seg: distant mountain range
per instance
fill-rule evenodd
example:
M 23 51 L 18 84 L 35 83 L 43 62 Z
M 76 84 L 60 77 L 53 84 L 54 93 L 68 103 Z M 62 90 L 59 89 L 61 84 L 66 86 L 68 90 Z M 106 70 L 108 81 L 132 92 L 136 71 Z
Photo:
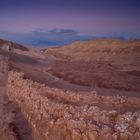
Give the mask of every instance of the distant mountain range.
M 49 31 L 38 30 L 29 32 L 19 33 L 12 33 L 4 31 L 0 31 L 0 38 L 1 38 L 15 42 L 28 46 L 41 47 L 57 46 L 66 45 L 76 41 L 84 41 L 99 38 L 109 38 L 125 40 L 132 40 L 139 39 L 140 37 L 140 32 L 126 33 L 108 33 L 104 34 L 88 35 L 82 35 L 78 33 L 74 30 L 67 29 L 63 29 L 57 30 L 58 29 L 54 29 Z

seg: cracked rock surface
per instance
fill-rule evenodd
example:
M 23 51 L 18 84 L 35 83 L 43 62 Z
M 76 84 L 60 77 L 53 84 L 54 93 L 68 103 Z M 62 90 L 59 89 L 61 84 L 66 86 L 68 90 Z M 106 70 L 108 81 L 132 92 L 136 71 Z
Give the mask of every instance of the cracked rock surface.
M 16 71 L 10 71 L 8 75 L 8 94 L 9 98 L 17 102 L 21 108 L 22 111 L 31 125 L 35 135 L 34 138 L 39 138 L 43 140 L 47 139 L 49 140 L 57 138 L 57 140 L 118 140 L 140 140 L 140 110 L 134 111 L 132 110 L 123 112 L 123 113 L 119 111 L 120 106 L 117 106 L 117 103 L 121 105 L 129 104 L 130 99 L 122 97 L 102 97 L 102 99 L 96 95 L 90 97 L 91 101 L 95 100 L 102 103 L 107 104 L 111 104 L 116 105 L 116 109 L 112 110 L 113 109 L 98 107 L 95 102 L 95 105 L 86 103 L 86 101 L 82 101 L 84 97 L 77 93 L 72 92 L 68 93 L 56 88 L 51 88 L 47 86 L 40 84 L 29 79 L 24 79 L 24 73 L 14 72 Z M 140 100 L 136 102 L 131 102 L 131 105 L 139 106 Z M 106 102 L 102 102 L 105 98 L 111 98 Z M 126 100 L 123 103 L 122 100 Z M 81 100 L 80 104 L 78 102 Z

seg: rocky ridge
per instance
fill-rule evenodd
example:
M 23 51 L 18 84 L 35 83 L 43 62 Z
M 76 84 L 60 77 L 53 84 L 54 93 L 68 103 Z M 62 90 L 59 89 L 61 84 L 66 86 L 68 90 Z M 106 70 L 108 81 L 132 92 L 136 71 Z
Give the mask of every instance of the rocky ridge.
M 78 105 L 77 102 L 81 100 L 80 95 L 73 93 L 66 93 L 61 91 L 57 89 L 53 89 L 41 84 L 34 82 L 30 79 L 25 79 L 23 73 L 19 73 L 14 71 L 10 71 L 8 75 L 8 82 L 7 86 L 9 98 L 17 102 L 19 105 L 23 113 L 26 117 L 29 122 L 35 135 L 34 138 L 37 140 L 38 138 L 41 140 L 53 140 L 57 138 L 57 140 L 117 140 L 140 140 L 140 114 L 139 110 L 133 112 L 129 111 L 122 113 L 116 110 L 105 110 L 100 107 L 88 104 Z M 120 97 L 113 100 L 119 104 L 124 104 L 128 100 Z M 96 95 L 94 95 L 92 99 L 95 100 Z

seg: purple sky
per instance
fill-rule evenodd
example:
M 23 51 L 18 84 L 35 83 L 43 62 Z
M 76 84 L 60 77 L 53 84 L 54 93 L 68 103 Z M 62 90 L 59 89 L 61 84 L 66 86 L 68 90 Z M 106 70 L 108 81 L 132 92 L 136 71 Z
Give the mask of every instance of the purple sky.
M 140 38 L 140 0 L 0 0 L 0 38 L 6 39 L 27 45 L 38 46 L 43 46 L 50 45 L 52 46 L 57 45 L 61 45 L 70 43 L 74 41 L 91 39 L 95 37 L 112 37 L 124 39 L 133 39 Z
M 19 32 L 36 30 L 40 29 L 49 30 L 57 28 L 60 29 L 71 29 L 76 30 L 80 33 L 85 34 L 99 34 L 113 32 L 134 32 L 140 30 L 140 4 L 139 0 L 101 0 L 0 0 L 0 30 L 10 31 L 15 32 Z

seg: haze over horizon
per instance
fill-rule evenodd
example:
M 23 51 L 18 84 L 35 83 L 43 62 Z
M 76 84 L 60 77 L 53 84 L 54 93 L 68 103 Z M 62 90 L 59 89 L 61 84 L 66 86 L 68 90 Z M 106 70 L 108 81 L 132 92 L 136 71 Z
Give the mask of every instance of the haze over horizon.
M 36 46 L 52 45 L 61 45 L 69 43 L 78 40 L 85 40 L 90 39 L 96 37 L 113 37 L 125 39 L 135 39 L 140 38 L 140 0 L 129 0 L 125 1 L 119 0 L 105 0 L 107 1 L 99 0 L 76 0 L 78 1 L 72 0 L 71 1 L 65 0 L 33 0 L 2 0 L 0 3 L 0 38 L 8 39 L 19 43 Z

